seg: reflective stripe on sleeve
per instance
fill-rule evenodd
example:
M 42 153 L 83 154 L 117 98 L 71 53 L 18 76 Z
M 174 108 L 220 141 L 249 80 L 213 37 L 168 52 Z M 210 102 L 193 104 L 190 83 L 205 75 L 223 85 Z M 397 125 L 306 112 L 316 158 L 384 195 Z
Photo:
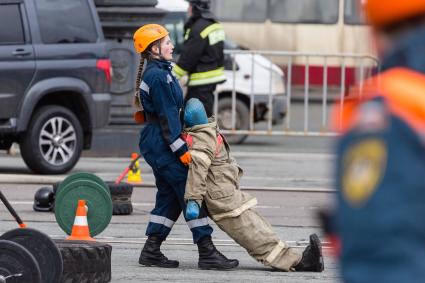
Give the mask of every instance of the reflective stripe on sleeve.
M 181 148 L 185 143 L 181 138 L 179 138 L 171 144 L 170 147 L 173 153 L 174 152 L 175 152 Z
M 160 216 L 151 214 L 150 217 L 150 222 L 158 224 L 163 225 L 169 228 L 172 228 L 175 222 L 163 216 Z
M 189 37 L 191 29 L 187 29 L 184 36 L 184 40 L 187 40 Z
M 140 85 L 140 89 L 148 93 L 149 93 L 149 87 L 143 80 Z
M 279 254 L 286 246 L 284 242 L 280 241 L 278 243 L 273 249 L 270 253 L 265 260 L 267 263 L 271 264 L 276 258 Z
M 217 30 L 223 29 L 221 25 L 219 23 L 215 23 L 211 25 L 210 25 L 203 30 L 200 34 L 201 38 L 205 38 L 211 33 Z
M 182 77 L 188 73 L 188 72 L 183 69 L 176 64 L 173 67 L 172 72 L 175 74 L 178 79 Z
M 198 227 L 204 226 L 208 225 L 208 220 L 206 216 L 205 218 L 197 219 L 192 220 L 187 222 L 188 227 L 191 229 Z
M 203 85 L 222 82 L 226 81 L 226 77 L 224 73 L 224 69 L 225 68 L 221 67 L 214 70 L 209 71 L 205 72 L 200 72 L 191 74 L 189 78 L 189 82 L 188 85 L 191 86 Z

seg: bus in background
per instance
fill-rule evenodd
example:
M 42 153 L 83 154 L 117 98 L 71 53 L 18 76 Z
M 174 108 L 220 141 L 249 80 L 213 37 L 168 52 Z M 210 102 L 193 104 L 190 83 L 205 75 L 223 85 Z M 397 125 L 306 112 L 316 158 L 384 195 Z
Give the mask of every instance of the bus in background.
M 369 38 L 369 27 L 363 24 L 358 0 L 231 0 L 212 0 L 212 10 L 224 26 L 227 35 L 239 44 L 253 50 L 291 51 L 305 53 L 328 54 L 351 54 L 374 55 L 374 49 Z M 343 63 L 340 57 L 329 57 L 325 60 L 323 56 L 296 56 L 292 62 L 292 75 L 291 80 L 293 87 L 303 86 L 307 75 L 310 87 L 322 87 L 324 79 L 323 73 L 325 64 L 327 71 L 327 82 L 330 90 L 340 88 L 342 80 L 346 89 L 359 80 L 368 76 L 376 65 L 376 61 L 370 60 L 346 58 Z M 283 56 L 269 57 L 285 71 L 288 64 L 288 58 Z M 364 68 L 360 73 L 359 68 L 362 64 Z M 305 70 L 307 65 L 309 69 L 307 74 Z M 345 68 L 344 77 L 342 75 Z

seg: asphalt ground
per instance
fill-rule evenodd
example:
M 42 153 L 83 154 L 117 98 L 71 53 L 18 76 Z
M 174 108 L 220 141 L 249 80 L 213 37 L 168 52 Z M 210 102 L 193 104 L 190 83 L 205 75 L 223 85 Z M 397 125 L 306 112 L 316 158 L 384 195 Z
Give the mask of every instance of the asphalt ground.
M 257 209 L 272 225 L 281 238 L 291 246 L 301 249 L 306 246 L 309 233 L 317 233 L 325 242 L 316 217 L 316 212 L 321 207 L 331 206 L 333 196 L 331 179 L 333 158 L 329 148 L 332 141 L 327 139 L 287 140 L 258 140 L 263 146 L 257 145 L 255 140 L 241 146 L 232 146 L 233 153 L 245 173 L 240 186 L 258 198 L 259 203 Z M 321 273 L 274 272 L 252 259 L 245 250 L 240 247 L 210 221 L 214 228 L 213 239 L 218 249 L 230 258 L 240 259 L 240 266 L 234 271 L 204 271 L 197 268 L 197 249 L 191 239 L 191 234 L 184 221 L 180 218 L 174 227 L 168 239 L 163 245 L 163 251 L 170 258 L 180 260 L 179 269 L 166 269 L 142 267 L 137 262 L 140 251 L 146 239 L 144 234 L 149 218 L 149 213 L 154 204 L 156 189 L 153 185 L 154 180 L 150 169 L 142 159 L 140 163 L 143 180 L 143 186 L 135 188 L 132 200 L 134 207 L 134 214 L 127 216 L 113 216 L 111 224 L 96 239 L 112 244 L 112 282 L 141 282 L 150 281 L 163 282 L 167 281 L 180 282 L 338 282 L 340 279 L 336 262 L 328 253 L 327 242 L 324 243 L 325 261 L 325 271 Z M 65 234 L 56 223 L 53 213 L 39 213 L 32 210 L 33 197 L 36 190 L 44 185 L 49 185 L 56 181 L 62 180 L 65 176 L 39 176 L 30 173 L 19 156 L 10 156 L 0 153 L 0 188 L 29 227 L 41 230 L 54 238 L 66 238 Z M 129 162 L 129 158 L 115 158 L 83 157 L 72 172 L 93 172 L 106 181 L 114 180 Z M 0 204 L 0 233 L 18 227 L 4 207 Z M 289 144 L 290 150 L 282 146 L 281 143 Z

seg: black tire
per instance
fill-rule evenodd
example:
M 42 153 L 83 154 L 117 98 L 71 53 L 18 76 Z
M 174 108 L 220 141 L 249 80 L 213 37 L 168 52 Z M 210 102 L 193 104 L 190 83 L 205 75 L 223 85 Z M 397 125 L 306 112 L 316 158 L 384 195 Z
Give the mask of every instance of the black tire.
M 37 283 L 41 282 L 41 274 L 38 263 L 32 254 L 25 248 L 17 243 L 5 240 L 0 240 L 0 275 L 4 277 L 11 275 L 22 274 L 22 276 L 16 277 L 12 277 L 8 278 L 6 282 L 11 283 L 26 283 L 28 282 Z
M 79 160 L 83 146 L 83 132 L 82 127 L 78 119 L 73 112 L 61 106 L 52 105 L 48 105 L 42 107 L 36 111 L 32 118 L 27 130 L 22 137 L 20 143 L 21 154 L 28 167 L 33 171 L 40 174 L 62 174 L 72 169 Z M 53 138 L 49 138 L 41 133 L 43 129 L 49 133 Z M 55 128 L 60 126 L 55 124 L 60 121 L 62 127 L 57 133 Z M 47 143 L 40 146 L 40 138 L 44 138 Z M 67 155 L 64 148 L 71 149 Z M 61 130 L 64 130 L 65 134 L 64 139 Z M 53 160 L 49 161 L 50 153 Z M 49 153 L 50 149 L 54 150 Z M 68 141 L 64 140 L 71 139 Z
M 60 251 L 61 252 L 64 265 L 61 282 L 64 283 L 96 283 L 111 282 L 111 259 L 112 247 L 108 244 L 96 242 L 80 241 L 54 240 Z
M 126 183 L 122 183 L 116 184 L 112 182 L 106 182 L 110 190 L 113 206 L 113 215 L 130 215 L 133 211 L 133 207 L 131 202 L 131 198 L 133 190 L 133 185 Z
M 217 118 L 220 129 L 231 129 L 232 125 L 231 125 L 232 97 L 226 97 L 219 99 L 218 104 L 218 118 Z M 242 129 L 247 130 L 249 127 L 249 109 L 243 101 L 236 99 L 236 105 L 235 103 L 236 113 L 236 119 L 235 123 L 236 129 Z M 236 135 L 226 134 L 225 136 L 228 143 L 235 144 L 240 144 L 244 142 L 249 135 Z
M 95 0 L 95 4 L 99 7 L 104 6 L 129 6 L 148 7 L 153 7 L 157 5 L 158 1 L 156 0 Z

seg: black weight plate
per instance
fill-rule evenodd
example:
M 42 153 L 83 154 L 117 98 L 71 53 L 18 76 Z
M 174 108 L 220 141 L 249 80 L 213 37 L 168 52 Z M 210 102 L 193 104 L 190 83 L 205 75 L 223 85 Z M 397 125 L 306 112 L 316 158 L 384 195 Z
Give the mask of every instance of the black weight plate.
M 55 283 L 59 282 L 62 273 L 63 267 L 62 257 L 58 248 L 49 236 L 37 230 L 29 228 L 18 228 L 13 230 L 8 231 L 1 236 L 0 239 L 14 242 L 21 245 L 29 251 L 34 257 L 38 263 L 41 273 L 41 278 L 43 283 Z
M 22 246 L 16 243 L 10 241 L 4 240 L 0 240 L 0 275 L 6 277 L 12 275 L 23 274 L 18 277 L 11 277 L 7 279 L 6 283 L 38 283 L 42 282 L 40 270 L 37 262 L 33 255 L 26 249 Z
M 55 212 L 56 220 L 61 228 L 69 235 L 71 234 L 73 224 L 78 203 L 78 200 L 85 200 L 88 208 L 87 217 L 91 237 L 95 236 L 102 232 L 108 225 L 112 217 L 112 201 L 108 188 L 107 192 L 99 183 L 88 180 L 77 179 L 59 190 L 59 192 L 55 200 Z
M 59 194 L 60 190 L 65 187 L 70 183 L 76 180 L 87 180 L 95 182 L 102 186 L 105 190 L 108 193 L 109 189 L 105 182 L 97 176 L 93 174 L 84 172 L 80 172 L 82 173 L 76 173 L 72 174 L 62 181 L 59 185 L 56 192 L 56 195 Z

